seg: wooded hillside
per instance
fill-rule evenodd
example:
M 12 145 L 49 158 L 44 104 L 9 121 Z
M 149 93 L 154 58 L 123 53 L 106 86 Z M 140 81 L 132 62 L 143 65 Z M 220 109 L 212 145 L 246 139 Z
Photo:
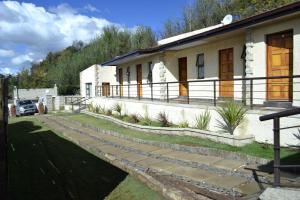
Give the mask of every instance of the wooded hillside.
M 17 85 L 21 88 L 52 87 L 56 83 L 59 89 L 59 94 L 73 94 L 79 91 L 79 72 L 96 63 L 101 63 L 118 55 L 126 53 L 132 50 L 150 47 L 156 45 L 157 38 L 164 38 L 191 31 L 216 24 L 220 22 L 226 14 L 232 14 L 235 20 L 239 20 L 261 12 L 275 8 L 294 1 L 295 0 L 204 0 L 196 0 L 191 4 L 186 5 L 182 11 L 182 17 L 179 19 L 170 19 L 165 22 L 163 30 L 158 33 L 154 33 L 150 27 L 142 26 L 138 26 L 135 31 L 130 31 L 125 29 L 121 29 L 114 26 L 104 28 L 103 33 L 88 44 L 84 44 L 79 41 L 74 41 L 73 45 L 59 52 L 49 52 L 45 59 L 39 63 L 33 63 L 31 67 L 23 70 L 14 78 L 11 84 Z

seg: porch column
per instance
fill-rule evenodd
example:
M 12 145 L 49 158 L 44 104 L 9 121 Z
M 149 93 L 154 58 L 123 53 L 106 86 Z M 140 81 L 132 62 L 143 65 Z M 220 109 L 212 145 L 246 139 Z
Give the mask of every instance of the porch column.
M 166 82 L 166 69 L 164 57 L 165 56 L 161 56 L 159 59 L 160 63 L 159 61 L 159 72 L 160 82 Z M 162 100 L 166 100 L 167 96 L 167 88 L 166 84 L 160 84 L 160 99 Z
M 251 30 L 247 30 L 246 35 L 245 54 L 246 52 L 245 59 L 245 78 L 248 78 L 253 77 L 253 45 L 254 47 L 253 39 L 253 35 Z M 247 105 L 250 105 L 251 102 L 250 101 L 251 94 L 250 93 L 251 89 L 250 82 L 248 79 L 248 81 L 244 81 L 244 93 L 243 95 L 246 100 L 247 101 L 245 101 Z

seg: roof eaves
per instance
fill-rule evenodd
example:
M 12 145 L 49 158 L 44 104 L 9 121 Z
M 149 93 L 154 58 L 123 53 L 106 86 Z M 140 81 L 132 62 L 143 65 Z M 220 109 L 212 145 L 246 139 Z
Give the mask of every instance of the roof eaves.
M 273 19 L 287 15 L 295 12 L 300 11 L 300 1 L 272 10 L 256 15 L 249 17 L 239 21 L 234 22 L 230 24 L 214 29 L 195 35 L 185 38 L 169 43 L 163 45 L 157 46 L 151 48 L 136 50 L 120 56 L 106 62 L 102 63 L 104 65 L 115 62 L 115 61 L 123 59 L 131 56 L 157 52 L 166 50 L 166 49 L 181 45 L 182 45 L 196 41 L 205 38 L 217 35 L 236 30 L 241 28 L 245 28 L 268 20 Z

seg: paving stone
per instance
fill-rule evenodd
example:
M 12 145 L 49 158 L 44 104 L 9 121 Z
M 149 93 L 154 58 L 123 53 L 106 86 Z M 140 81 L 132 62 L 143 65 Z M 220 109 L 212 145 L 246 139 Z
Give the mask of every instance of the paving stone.
M 231 160 L 221 159 L 223 160 L 219 160 L 215 162 L 214 162 L 210 164 L 223 169 L 236 170 L 246 165 L 245 164 L 244 162 Z
M 151 152 L 162 148 L 159 147 L 150 145 L 140 144 L 137 143 L 130 146 L 130 147 L 140 150 L 144 152 Z
M 245 178 L 233 176 L 214 175 L 210 177 L 208 177 L 208 179 L 206 181 L 211 184 L 220 186 L 226 189 L 231 189 L 236 187 L 242 184 L 243 183 L 247 182 L 247 179 Z
M 234 190 L 247 195 L 252 195 L 256 193 L 259 193 L 263 191 L 265 187 L 265 185 L 260 184 L 256 182 L 252 182 L 248 183 L 243 183 L 240 185 L 234 188 Z
M 298 189 L 284 188 L 267 188 L 260 196 L 259 198 L 262 200 L 299 200 L 300 198 L 300 191 L 298 187 Z
M 179 159 L 181 160 L 188 161 L 197 162 L 209 165 L 213 163 L 222 159 L 222 158 L 215 157 L 211 156 L 205 156 L 197 154 L 184 152 L 178 151 L 171 151 L 173 152 L 168 152 L 162 155 L 168 157 L 175 159 Z
M 135 153 L 129 152 L 127 153 L 126 153 L 119 155 L 123 158 L 132 162 L 136 162 L 144 160 L 148 158 L 147 156 L 140 155 Z
M 148 157 L 145 159 L 137 162 L 137 164 L 142 166 L 146 168 L 147 168 L 152 165 L 159 162 L 162 162 L 162 160 L 157 159 Z
M 170 153 L 174 151 L 171 149 L 167 149 L 163 148 L 161 149 L 155 150 L 150 153 L 161 155 L 168 153 Z
M 207 179 L 213 176 L 214 174 L 208 172 L 197 168 L 188 167 L 180 166 L 175 167 L 177 168 L 173 168 L 169 169 L 171 172 L 175 174 L 184 176 L 198 181 L 202 181 Z

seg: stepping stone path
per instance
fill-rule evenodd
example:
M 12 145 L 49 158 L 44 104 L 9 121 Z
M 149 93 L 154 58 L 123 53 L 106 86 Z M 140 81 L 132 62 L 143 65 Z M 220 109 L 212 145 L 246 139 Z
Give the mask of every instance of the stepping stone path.
M 85 126 L 79 123 L 66 118 L 48 115 L 38 116 L 38 119 L 49 126 L 55 132 L 62 133 L 64 137 L 97 156 L 111 163 L 121 163 L 118 167 L 128 172 L 133 175 L 138 172 L 145 176 L 149 176 L 169 188 L 175 188 L 174 191 L 181 191 L 178 193 L 163 195 L 171 199 L 178 199 L 178 196 L 183 199 L 257 199 L 264 189 L 271 186 L 273 175 L 259 171 L 255 174 L 246 168 L 256 168 L 256 166 L 245 161 L 229 159 L 225 159 L 221 157 L 204 155 L 162 147 L 162 145 L 147 144 L 128 139 L 120 134 L 112 134 L 108 131 Z

